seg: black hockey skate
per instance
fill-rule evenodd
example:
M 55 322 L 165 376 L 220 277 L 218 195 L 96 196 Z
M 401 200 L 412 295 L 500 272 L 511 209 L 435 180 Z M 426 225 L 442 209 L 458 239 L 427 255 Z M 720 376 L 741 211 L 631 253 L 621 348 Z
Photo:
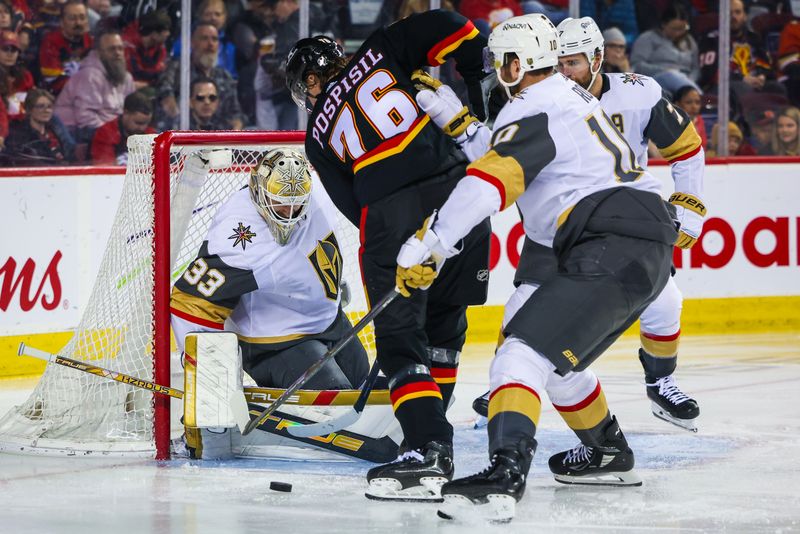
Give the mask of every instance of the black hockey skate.
M 700 412 L 697 402 L 682 392 L 676 383 L 672 375 L 656 379 L 646 376 L 646 383 L 647 395 L 651 401 L 652 413 L 658 418 L 692 432 L 697 432 L 696 420 Z
M 478 414 L 474 422 L 474 428 L 476 429 L 484 427 L 488 424 L 488 411 L 490 391 L 487 391 L 486 393 L 474 399 L 472 406 L 473 410 Z
M 461 520 L 479 519 L 494 522 L 508 522 L 514 517 L 515 505 L 524 495 L 527 475 L 536 446 L 536 441 L 526 439 L 516 448 L 500 449 L 493 454 L 490 467 L 477 474 L 447 483 L 440 489 L 444 503 L 438 511 L 439 517 L 450 520 L 456 519 Z
M 441 502 L 440 487 L 452 478 L 454 469 L 452 445 L 442 442 L 432 441 L 420 449 L 406 450 L 394 462 L 371 468 L 367 475 L 370 489 L 364 494 L 367 498 L 375 500 Z
M 634 455 L 620 429 L 615 416 L 605 429 L 603 446 L 597 447 L 591 447 L 580 444 L 570 450 L 555 454 L 549 460 L 549 467 L 554 476 L 556 481 L 567 484 L 633 486 L 642 486 L 642 479 L 633 471 L 634 465 Z

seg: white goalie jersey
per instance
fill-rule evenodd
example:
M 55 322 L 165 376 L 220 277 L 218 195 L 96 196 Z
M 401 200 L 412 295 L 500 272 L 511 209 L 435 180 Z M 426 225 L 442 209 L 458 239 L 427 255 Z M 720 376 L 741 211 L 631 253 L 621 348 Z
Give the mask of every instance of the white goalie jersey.
M 284 342 L 325 331 L 334 321 L 339 311 L 342 258 L 334 231 L 335 216 L 322 207 L 315 194 L 311 196 L 306 217 L 300 221 L 286 246 L 278 244 L 251 199 L 249 189 L 245 188 L 235 193 L 217 212 L 196 259 L 175 284 L 171 297 L 172 323 L 176 338 L 181 346 L 186 332 L 201 330 L 230 330 L 238 333 L 240 341 L 264 345 Z

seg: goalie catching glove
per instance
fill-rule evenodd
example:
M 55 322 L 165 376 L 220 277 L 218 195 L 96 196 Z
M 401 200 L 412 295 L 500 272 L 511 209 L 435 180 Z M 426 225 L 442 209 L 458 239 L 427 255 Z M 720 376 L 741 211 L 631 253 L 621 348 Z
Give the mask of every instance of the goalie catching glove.
M 459 252 L 445 250 L 438 237 L 432 229 L 436 216 L 436 210 L 430 217 L 426 218 L 421 228 L 403 244 L 397 257 L 396 284 L 398 291 L 405 297 L 410 297 L 410 289 L 428 289 L 438 274 L 446 258 Z
M 704 218 L 706 214 L 706 208 L 700 199 L 687 193 L 675 192 L 669 197 L 669 202 L 676 207 L 677 215 L 677 219 L 680 223 L 679 234 L 674 245 L 682 249 L 689 249 L 696 243 L 702 231 Z
M 471 114 L 468 109 L 449 86 L 433 78 L 423 70 L 417 70 L 412 73 L 411 78 L 418 92 L 416 100 L 425 113 L 429 115 L 436 125 L 440 127 L 444 133 L 460 142 L 464 140 L 462 136 L 470 137 L 479 123 L 477 118 Z

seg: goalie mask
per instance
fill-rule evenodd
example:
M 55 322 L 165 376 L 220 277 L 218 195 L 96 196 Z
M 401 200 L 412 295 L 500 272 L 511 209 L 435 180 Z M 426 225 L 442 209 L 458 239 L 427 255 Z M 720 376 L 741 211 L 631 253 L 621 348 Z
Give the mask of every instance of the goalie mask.
M 320 35 L 299 40 L 288 54 L 285 62 L 286 82 L 288 88 L 295 103 L 300 107 L 305 109 L 310 113 L 313 107 L 308 98 L 308 88 L 306 79 L 309 74 L 316 74 L 322 85 L 346 65 L 344 50 L 335 40 L 323 35 Z
M 489 37 L 484 59 L 485 63 L 484 70 L 492 69 L 496 71 L 499 83 L 503 85 L 509 98 L 513 98 L 508 88 L 518 85 L 526 72 L 555 66 L 558 62 L 558 35 L 555 27 L 549 19 L 543 14 L 529 14 L 508 19 L 494 29 Z M 515 55 L 519 60 L 521 70 L 516 80 L 508 82 L 502 78 L 501 71 L 502 67 L 514 60 L 509 54 Z
M 282 246 L 288 242 L 296 226 L 305 216 L 312 187 L 312 182 L 309 165 L 302 153 L 286 148 L 280 148 L 268 151 L 252 170 L 249 186 L 252 199 L 268 226 L 277 243 Z

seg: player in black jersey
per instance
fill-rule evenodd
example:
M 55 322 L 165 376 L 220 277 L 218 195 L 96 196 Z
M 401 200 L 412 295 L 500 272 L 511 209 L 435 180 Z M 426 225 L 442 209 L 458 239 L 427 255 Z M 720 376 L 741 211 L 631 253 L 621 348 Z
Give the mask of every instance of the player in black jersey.
M 437 127 L 415 101 L 420 68 L 440 65 L 452 57 L 467 86 L 473 113 L 482 119 L 484 108 L 481 89 L 483 48 L 487 43 L 470 21 L 454 12 L 436 10 L 414 15 L 372 33 L 348 61 L 339 45 L 323 35 L 299 41 L 287 57 L 287 84 L 296 102 L 310 112 L 305 147 L 307 156 L 335 204 L 361 231 L 360 262 L 369 300 L 375 303 L 395 287 L 395 259 L 405 239 L 418 228 L 419 222 L 444 202 L 466 170 L 467 159 L 450 136 Z M 393 406 L 409 450 L 396 462 L 370 469 L 368 497 L 377 499 L 439 500 L 438 487 L 453 476 L 452 429 L 444 414 L 455 384 L 459 353 L 465 340 L 467 305 L 484 303 L 487 290 L 490 225 L 487 219 L 462 240 L 462 253 L 442 267 L 430 290 L 410 293 L 404 285 L 402 292 L 407 298 L 396 301 L 374 321 L 379 364 L 389 380 Z M 452 125 L 449 133 L 456 137 L 470 126 L 468 118 Z M 462 118 L 469 115 L 465 106 Z

